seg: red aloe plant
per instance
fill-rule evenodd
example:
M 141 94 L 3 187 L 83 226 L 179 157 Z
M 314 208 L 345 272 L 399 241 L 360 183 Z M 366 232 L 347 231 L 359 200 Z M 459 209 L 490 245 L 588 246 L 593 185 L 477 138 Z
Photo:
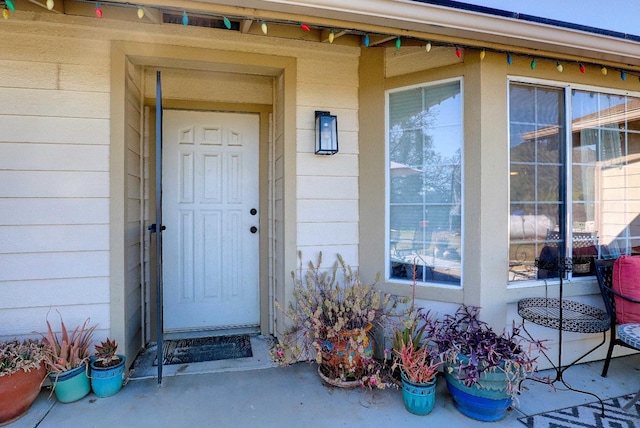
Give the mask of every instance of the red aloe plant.
M 59 336 L 54 332 L 48 320 L 46 320 L 48 332 L 43 341 L 47 346 L 47 357 L 45 361 L 50 372 L 55 373 L 59 373 L 76 368 L 88 361 L 90 354 L 90 346 L 92 342 L 92 335 L 97 325 L 89 326 L 90 318 L 86 319 L 83 324 L 78 326 L 69 334 L 60 314 L 61 332 Z
M 438 372 L 438 368 L 444 362 L 437 360 L 426 344 L 424 344 L 418 348 L 414 347 L 412 342 L 401 341 L 400 345 L 400 349 L 394 349 L 395 358 L 392 370 L 399 367 L 409 381 L 419 384 L 424 383 L 429 383 L 433 382 Z

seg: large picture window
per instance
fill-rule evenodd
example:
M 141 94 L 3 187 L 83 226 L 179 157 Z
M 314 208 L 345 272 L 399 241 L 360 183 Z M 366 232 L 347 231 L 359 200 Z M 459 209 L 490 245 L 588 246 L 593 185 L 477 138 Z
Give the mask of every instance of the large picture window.
M 432 85 L 407 88 L 389 92 L 387 100 L 388 116 L 387 130 L 388 170 L 387 200 L 388 278 L 409 281 L 413 279 L 415 265 L 415 278 L 418 283 L 439 283 L 457 286 L 461 284 L 462 236 L 462 118 L 461 81 L 457 80 Z
M 535 259 L 554 264 L 560 257 L 572 260 L 573 268 L 567 275 L 574 277 L 595 275 L 593 259 L 640 252 L 640 98 L 575 89 L 511 82 L 509 88 L 510 156 L 510 220 L 509 281 L 532 280 L 557 277 L 558 273 L 536 268 Z

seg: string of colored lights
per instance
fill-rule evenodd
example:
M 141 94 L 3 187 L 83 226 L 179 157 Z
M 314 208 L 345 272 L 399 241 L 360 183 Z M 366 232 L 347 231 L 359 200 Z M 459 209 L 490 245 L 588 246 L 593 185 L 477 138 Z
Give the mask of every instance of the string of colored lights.
M 608 76 L 609 70 L 606 66 L 594 62 L 565 60 L 544 56 L 534 56 L 527 54 L 518 54 L 507 51 L 488 48 L 480 48 L 476 46 L 464 46 L 460 44 L 445 43 L 428 40 L 422 40 L 412 37 L 395 36 L 395 46 L 397 50 L 401 49 L 403 39 L 418 40 L 425 43 L 424 48 L 427 53 L 431 52 L 434 45 L 455 48 L 454 53 L 460 59 L 465 49 L 472 50 L 480 50 L 479 55 L 480 60 L 484 60 L 487 51 L 505 55 L 507 64 L 512 65 L 514 56 L 529 58 L 531 71 L 535 69 L 540 61 L 547 61 L 555 63 L 556 70 L 561 74 L 565 69 L 565 64 L 576 64 L 581 74 L 587 74 L 587 67 L 599 69 L 602 76 Z M 95 2 L 95 16 L 100 20 L 104 14 L 101 3 L 112 7 L 132 7 L 137 9 L 137 17 L 142 20 L 145 15 L 145 7 L 141 5 L 130 3 L 110 2 Z M 221 19 L 226 29 L 232 29 L 232 23 L 230 17 L 202 12 L 190 12 L 194 15 Z M 621 80 L 625 81 L 630 76 L 635 76 L 640 83 L 640 71 L 610 67 L 618 72 Z M 280 20 L 273 20 L 273 24 L 298 25 L 303 32 L 311 32 L 311 26 L 304 22 L 300 22 Z M 360 35 L 362 39 L 362 44 L 365 48 L 369 48 L 371 44 L 371 36 L 358 30 L 339 29 L 355 35 Z M 1 0 L 0 5 L 4 3 L 3 15 L 4 19 L 9 19 L 10 13 L 16 10 L 13 0 Z M 186 9 L 170 8 L 163 6 L 161 10 L 170 10 L 182 12 L 182 25 L 189 26 L 189 15 Z M 317 27 L 315 28 L 329 30 L 327 41 L 332 44 L 335 40 L 336 28 Z M 268 23 L 261 18 L 260 23 L 261 30 L 264 35 L 268 35 Z M 55 6 L 55 0 L 46 0 L 46 8 L 51 11 Z M 232 17 L 239 20 L 252 19 L 249 17 Z M 94 0 L 77 0 L 86 3 L 94 3 Z

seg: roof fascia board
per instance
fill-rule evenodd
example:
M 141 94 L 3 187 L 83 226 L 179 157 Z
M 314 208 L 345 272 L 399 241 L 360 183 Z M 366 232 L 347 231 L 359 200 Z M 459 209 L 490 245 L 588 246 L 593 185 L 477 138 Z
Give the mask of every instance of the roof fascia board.
M 544 49 L 570 54 L 578 52 L 583 56 L 599 60 L 605 59 L 640 66 L 640 56 L 639 41 L 632 38 L 622 38 L 600 33 L 585 31 L 589 27 L 577 28 L 562 27 L 546 22 L 537 22 L 525 15 L 526 19 L 514 18 L 510 12 L 492 14 L 468 9 L 441 6 L 439 1 L 403 0 L 205 0 L 196 3 L 224 5 L 237 7 L 239 11 L 243 9 L 260 10 L 353 22 L 364 25 L 376 25 L 399 30 L 397 35 L 402 35 L 402 30 L 406 30 L 459 37 L 477 41 L 479 47 L 484 43 L 500 43 L 533 49 Z M 158 4 L 158 0 L 150 0 L 150 3 Z

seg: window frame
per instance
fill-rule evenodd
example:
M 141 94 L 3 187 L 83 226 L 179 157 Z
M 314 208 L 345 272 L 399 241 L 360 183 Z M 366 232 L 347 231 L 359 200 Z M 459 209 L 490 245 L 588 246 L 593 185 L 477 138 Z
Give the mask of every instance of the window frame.
M 573 178 L 572 169 L 574 165 L 573 161 L 572 138 L 572 114 L 573 110 L 572 99 L 573 91 L 593 92 L 599 95 L 609 95 L 640 98 L 640 92 L 637 92 L 593 85 L 589 85 L 550 80 L 509 75 L 506 80 L 507 90 L 507 147 L 507 171 L 511 171 L 511 137 L 510 126 L 511 122 L 510 115 L 511 108 L 510 97 L 511 83 L 533 85 L 539 87 L 545 87 L 563 90 L 565 108 L 564 115 L 565 119 L 564 128 L 565 158 L 563 162 L 564 173 L 563 177 L 566 187 L 564 203 L 566 207 L 564 217 L 565 224 L 573 225 L 573 200 L 570 189 L 573 189 Z M 507 278 L 508 288 L 513 289 L 534 286 L 541 286 L 546 284 L 548 280 L 544 278 L 536 278 L 528 280 L 511 280 Z M 566 278 L 571 281 L 592 282 L 595 278 L 595 272 L 593 275 L 574 277 L 572 272 L 567 272 Z M 573 240 L 566 239 L 570 232 L 564 232 L 568 235 L 564 237 L 567 257 L 572 256 Z M 507 213 L 511 213 L 511 180 L 508 178 L 508 183 Z M 509 222 L 506 247 L 508 252 L 511 244 Z M 598 258 L 600 258 L 600 249 L 598 249 Z
M 391 277 L 391 247 L 390 243 L 391 235 L 390 220 L 391 203 L 390 199 L 391 189 L 389 141 L 390 127 L 390 94 L 416 89 L 440 86 L 455 82 L 459 83 L 460 109 L 460 169 L 460 179 L 461 183 L 460 198 L 461 223 L 460 228 L 460 284 L 450 284 L 443 282 L 416 281 L 417 286 L 439 288 L 462 291 L 464 287 L 464 265 L 465 207 L 465 123 L 464 110 L 465 106 L 464 91 L 464 79 L 461 75 L 456 77 L 448 78 L 385 89 L 385 145 L 384 149 L 385 169 L 385 191 L 384 247 L 385 255 L 384 282 L 402 285 L 410 285 L 414 282 L 409 279 L 395 278 Z

